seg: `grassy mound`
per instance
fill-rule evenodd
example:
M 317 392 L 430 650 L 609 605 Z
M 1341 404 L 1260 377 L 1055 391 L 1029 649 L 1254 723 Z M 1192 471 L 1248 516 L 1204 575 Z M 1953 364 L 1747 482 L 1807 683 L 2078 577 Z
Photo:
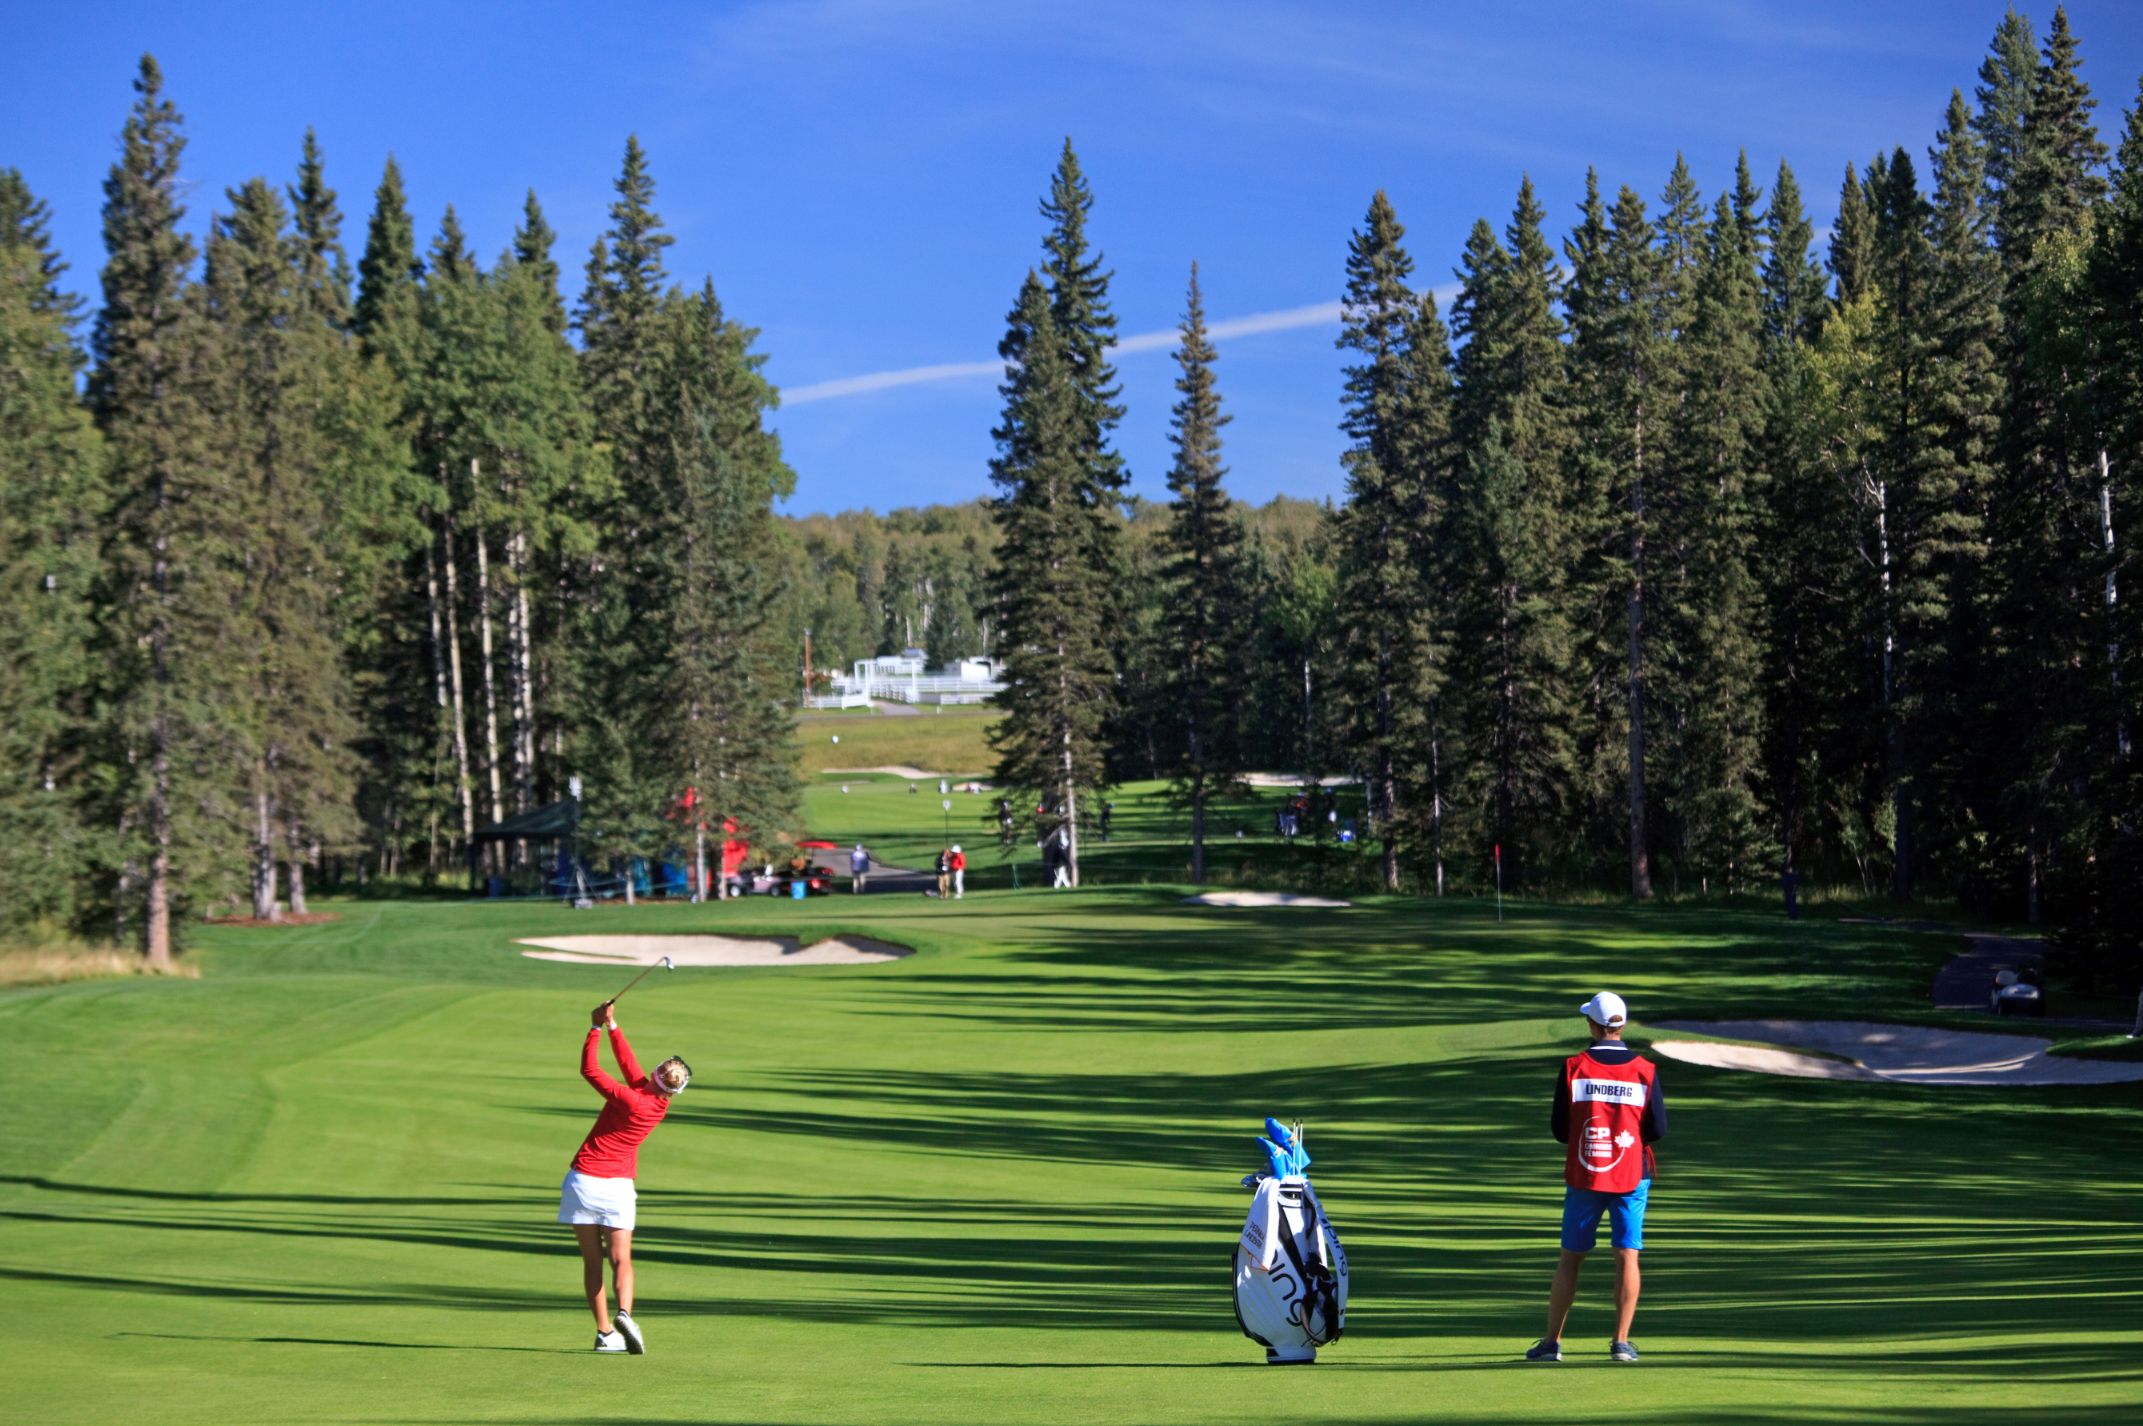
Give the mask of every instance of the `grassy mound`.
M 1663 1068 L 1674 1116 L 1649 1227 L 1641 1386 L 1600 1379 L 1609 1324 L 1604 1265 L 1590 1267 L 1561 1369 L 1525 1368 L 1513 1358 L 1539 1330 L 1560 1200 L 1560 1149 L 1546 1136 L 1547 1091 L 1585 993 L 1609 984 L 1644 1018 L 1886 1014 L 1918 1002 L 1947 945 L 1937 937 L 1719 913 L 1520 909 L 1501 927 L 1482 903 L 1372 900 L 1347 911 L 1202 912 L 1163 887 L 1095 892 L 569 911 L 528 905 L 344 905 L 334 924 L 203 932 L 199 979 L 113 980 L 0 992 L 0 1248 L 10 1413 L 25 1420 L 639 1423 L 1234 1422 L 1261 1410 L 1306 1422 L 1950 1422 L 2107 1423 L 2132 1419 L 2143 1380 L 2133 1360 L 2143 1098 L 2133 1086 L 1985 1095 Z M 515 938 L 609 930 L 879 936 L 921 953 L 877 968 L 709 971 L 644 984 L 620 1009 L 642 1058 L 684 1052 L 699 1077 L 641 1155 L 640 1285 L 648 1359 L 596 1357 L 555 1187 L 597 1104 L 574 1070 L 587 1008 L 622 983 L 617 969 L 525 962 Z M 1355 1266 L 1351 1330 L 1311 1379 L 1265 1373 L 1231 1317 L 1223 1264 L 1247 1201 L 1236 1185 L 1263 1114 L 1306 1117 L 1317 1182 Z

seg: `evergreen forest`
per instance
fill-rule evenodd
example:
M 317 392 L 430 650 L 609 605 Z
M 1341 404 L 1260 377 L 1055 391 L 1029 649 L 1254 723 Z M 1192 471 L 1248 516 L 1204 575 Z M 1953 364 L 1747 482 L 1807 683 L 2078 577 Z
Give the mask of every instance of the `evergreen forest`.
M 2013 12 L 1925 135 L 1825 176 L 1737 168 L 1730 188 L 1706 195 L 1683 162 L 1641 189 L 1587 178 L 1579 209 L 1555 222 L 1519 174 L 1509 214 L 1477 221 L 1458 253 L 1419 253 L 1378 191 L 1322 282 L 1344 301 L 1333 444 L 1345 498 L 1245 506 L 1227 494 L 1226 371 L 1187 252 L 1165 501 L 1130 494 L 1097 193 L 1068 139 L 1041 194 L 1034 266 L 1006 274 L 999 416 L 972 504 L 794 517 L 759 333 L 704 280 L 671 274 L 650 156 L 628 139 L 604 231 L 569 284 L 536 194 L 505 251 L 473 252 L 451 206 L 421 235 L 390 156 L 359 224 L 342 207 L 315 134 L 293 135 L 293 169 L 215 193 L 205 239 L 190 235 L 185 119 L 147 57 L 105 188 L 99 303 L 70 296 L 42 200 L 0 166 L 0 935 L 64 927 L 169 962 L 188 916 L 303 911 L 308 890 L 467 883 L 473 830 L 578 792 L 591 856 L 655 855 L 731 820 L 769 843 L 800 834 L 793 726 L 813 673 L 905 648 L 1004 659 L 1012 680 L 992 732 L 1001 784 L 1047 801 L 1075 843 L 1116 784 L 1164 779 L 1182 810 L 1198 880 L 1207 807 L 1251 770 L 1346 776 L 1367 796 L 1369 877 L 1386 890 L 1564 895 L 1773 895 L 1781 877 L 2054 926 L 2111 960 L 2143 958 L 2143 591 L 2131 589 L 2143 486 L 2143 90 L 2102 134 L 2076 39 L 2060 10 L 2043 32 Z M 1837 184 L 1837 219 L 1819 235 L 1803 183 Z

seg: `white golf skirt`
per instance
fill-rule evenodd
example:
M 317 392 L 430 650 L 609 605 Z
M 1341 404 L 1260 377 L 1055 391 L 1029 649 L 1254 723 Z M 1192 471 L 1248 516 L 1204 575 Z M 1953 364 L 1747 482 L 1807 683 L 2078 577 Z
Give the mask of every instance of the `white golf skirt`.
M 633 1179 L 592 1177 L 571 1169 L 563 1180 L 557 1221 L 566 1224 L 593 1224 L 626 1231 L 635 1229 L 636 1191 Z

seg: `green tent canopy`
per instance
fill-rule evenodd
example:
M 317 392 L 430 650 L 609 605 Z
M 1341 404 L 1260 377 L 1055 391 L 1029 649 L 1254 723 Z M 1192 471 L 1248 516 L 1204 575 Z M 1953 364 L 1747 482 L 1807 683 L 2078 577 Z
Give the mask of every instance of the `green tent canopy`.
M 472 843 L 525 840 L 571 839 L 577 830 L 579 811 L 577 800 L 569 798 L 538 807 L 475 830 L 470 839 Z

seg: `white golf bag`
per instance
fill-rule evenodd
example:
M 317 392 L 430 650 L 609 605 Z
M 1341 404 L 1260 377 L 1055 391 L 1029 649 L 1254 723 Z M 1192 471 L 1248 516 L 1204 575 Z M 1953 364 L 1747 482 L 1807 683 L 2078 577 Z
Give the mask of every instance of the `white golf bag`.
M 1244 1334 L 1265 1346 L 1268 1364 L 1312 1363 L 1318 1346 L 1338 1340 L 1344 1328 L 1349 1271 L 1344 1251 L 1306 1177 L 1291 1175 L 1284 1178 L 1257 1177 L 1253 1201 L 1233 1256 L 1233 1290 L 1237 1320 Z

